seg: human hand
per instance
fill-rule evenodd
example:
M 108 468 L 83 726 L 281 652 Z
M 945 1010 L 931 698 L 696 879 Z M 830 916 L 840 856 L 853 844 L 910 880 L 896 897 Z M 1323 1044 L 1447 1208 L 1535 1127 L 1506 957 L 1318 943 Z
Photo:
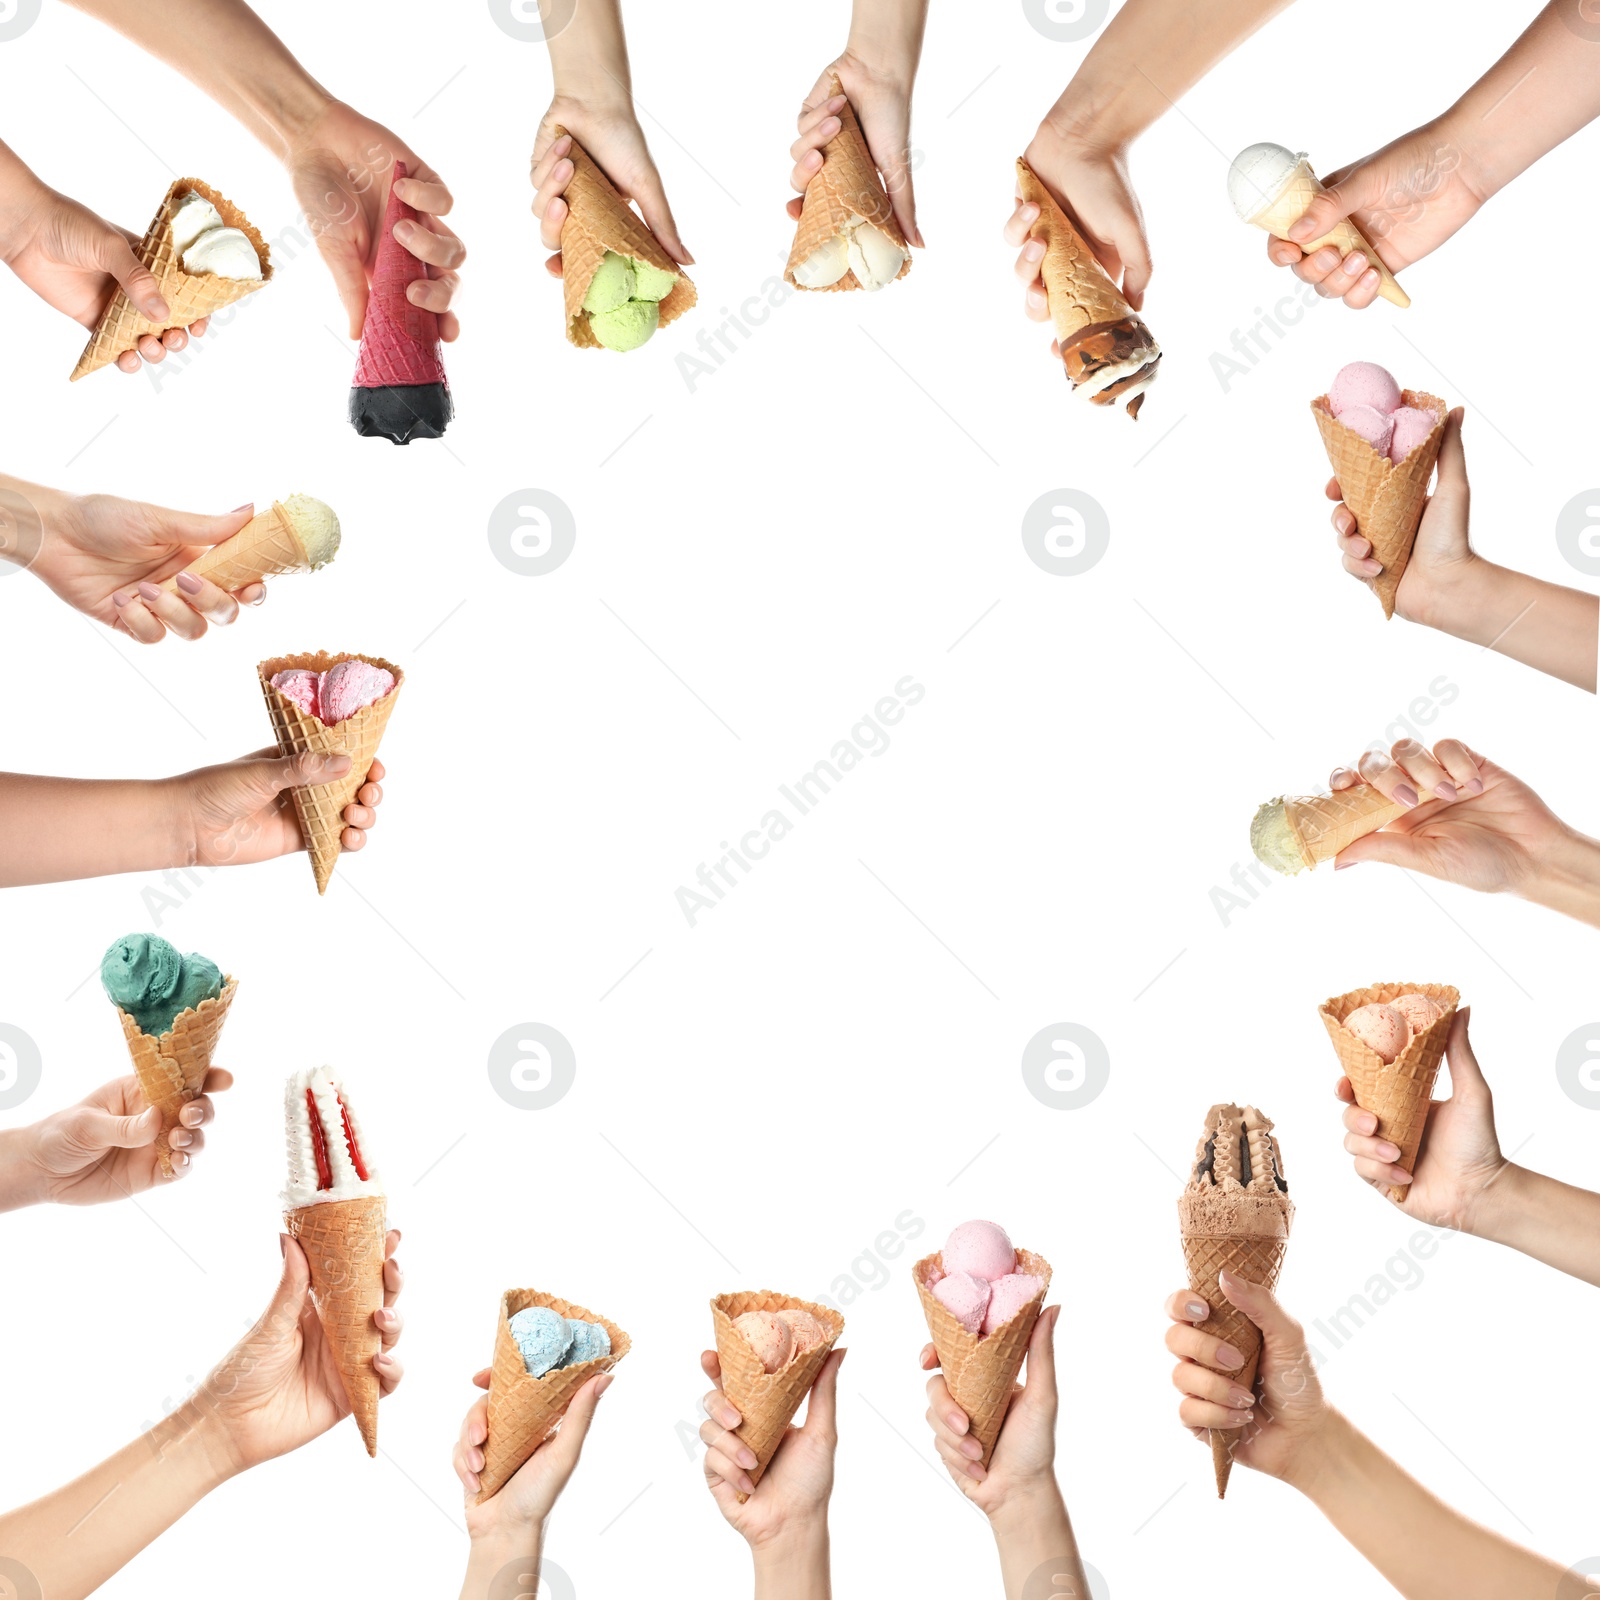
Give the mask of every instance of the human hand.
M 185 1407 L 197 1426 L 211 1430 L 231 1472 L 242 1471 L 302 1446 L 350 1415 L 351 1408 L 333 1353 L 312 1300 L 310 1270 L 300 1243 L 287 1235 L 280 1235 L 284 1269 L 273 1298 L 260 1320 L 208 1376 Z M 382 1346 L 373 1360 L 382 1398 L 393 1392 L 404 1374 L 393 1348 L 402 1333 L 402 1317 L 394 1308 L 404 1278 L 393 1256 L 402 1236 L 392 1229 L 386 1234 L 383 1306 L 372 1315 Z
M 531 163 L 531 182 L 536 191 L 531 210 L 540 223 L 541 244 L 554 254 L 546 260 L 546 269 L 553 277 L 562 277 L 561 233 L 569 208 L 564 195 L 575 169 L 569 153 L 574 138 L 599 166 L 622 198 L 636 203 L 646 225 L 672 259 L 685 267 L 695 260 L 681 241 L 660 176 L 628 96 L 594 102 L 557 94 L 540 122 Z M 566 130 L 559 138 L 554 131 L 558 126 Z
M 1046 119 L 1025 152 L 1025 160 L 1062 207 L 1134 311 L 1141 310 L 1153 268 L 1141 206 L 1129 179 L 1125 147 L 1111 147 L 1058 133 Z M 1024 312 L 1032 321 L 1050 321 L 1047 295 L 1040 276 L 1045 247 L 1043 240 L 1029 236 L 1041 213 L 1037 204 L 1023 201 L 1019 195 L 1004 230 L 1005 241 L 1019 251 L 1013 270 L 1024 287 Z
M 1376 1137 L 1378 1117 L 1357 1107 L 1350 1078 L 1341 1076 L 1334 1091 L 1344 1103 L 1345 1149 L 1354 1157 L 1355 1172 L 1387 1197 L 1391 1186 L 1403 1186 L 1405 1199 L 1393 1202 L 1409 1215 L 1428 1225 L 1473 1233 L 1474 1216 L 1485 1193 L 1506 1169 L 1495 1126 L 1492 1095 L 1469 1041 L 1470 1007 L 1455 1014 L 1446 1046 L 1451 1085 L 1451 1098 L 1431 1102 L 1414 1173 L 1396 1165 L 1401 1152 L 1392 1141 Z
M 283 756 L 272 746 L 243 758 L 192 772 L 173 780 L 179 791 L 179 829 L 187 861 L 207 865 L 243 865 L 276 858 L 306 848 L 288 790 L 332 782 L 350 772 L 350 757 L 344 754 Z M 374 759 L 365 782 L 344 812 L 343 850 L 356 852 L 365 846 L 367 832 L 376 825 L 386 768 Z
M 1363 780 L 1408 809 L 1382 829 L 1354 841 L 1335 859 L 1336 870 L 1369 861 L 1385 862 L 1480 891 L 1525 893 L 1538 880 L 1542 858 L 1567 837 L 1563 825 L 1528 786 L 1455 739 L 1440 741 L 1431 753 L 1416 740 L 1404 739 L 1392 746 L 1391 759 L 1373 751 L 1361 756 L 1358 774 L 1342 768 L 1333 774 L 1330 787 L 1339 792 Z
M 1437 627 L 1448 612 L 1451 593 L 1468 580 L 1468 571 L 1478 559 L 1469 542 L 1470 492 L 1462 442 L 1463 408 L 1449 411 L 1438 460 L 1436 484 L 1426 503 L 1409 560 L 1396 592 L 1395 609 L 1406 620 Z M 1338 478 L 1329 479 L 1325 495 L 1337 503 L 1331 515 L 1346 572 L 1370 583 L 1384 568 L 1374 557 L 1370 542 L 1359 533 L 1353 512 L 1344 504 Z
M 700 1437 L 707 1447 L 703 1465 L 707 1486 L 724 1518 L 756 1549 L 824 1525 L 833 1483 L 837 1442 L 836 1403 L 838 1372 L 846 1353 L 842 1348 L 833 1350 L 823 1364 L 809 1394 L 804 1426 L 790 1426 L 758 1484 L 752 1484 L 748 1471 L 756 1465 L 756 1456 L 733 1432 L 743 1418 L 722 1390 L 720 1361 L 715 1351 L 702 1352 L 701 1367 L 714 1386 L 701 1402 L 708 1418 L 700 1427 Z M 742 1493 L 749 1497 L 741 1504 L 737 1496 Z
M 155 1142 L 162 1129 L 161 1112 L 147 1105 L 135 1075 L 124 1076 L 99 1088 L 75 1105 L 47 1117 L 26 1130 L 20 1149 L 26 1170 L 17 1187 L 43 1201 L 81 1207 L 124 1199 L 182 1177 L 205 1145 L 204 1127 L 215 1117 L 211 1095 L 232 1087 L 233 1074 L 217 1067 L 207 1073 L 202 1094 L 182 1108 L 179 1127 L 171 1131 L 172 1173 L 162 1173 Z
M 614 1374 L 606 1371 L 590 1379 L 576 1392 L 555 1433 L 544 1441 L 496 1494 L 481 1504 L 474 1503 L 485 1461 L 484 1446 L 488 1436 L 488 1397 L 477 1399 L 466 1413 L 452 1456 L 452 1465 L 464 1488 L 466 1525 L 471 1538 L 513 1541 L 516 1535 L 542 1527 L 578 1463 L 599 1400 L 613 1382 Z M 486 1368 L 473 1375 L 473 1384 L 486 1391 L 490 1386 L 491 1370 Z
M 393 236 L 418 261 L 417 276 L 406 288 L 408 302 L 438 315 L 439 338 L 448 344 L 459 336 L 459 319 L 451 307 L 459 282 L 457 270 L 465 259 L 465 246 L 442 219 L 453 207 L 451 193 L 435 172 L 391 131 L 333 100 L 289 141 L 285 162 L 295 191 L 346 310 L 351 339 L 360 338 L 395 161 L 404 162 L 408 175 L 393 184 L 398 197 L 419 212 L 419 221 L 400 220 Z
M 1172 1295 L 1164 1308 L 1173 1324 L 1165 1335 L 1168 1351 L 1179 1358 L 1171 1379 L 1184 1398 L 1179 1405 L 1179 1421 L 1203 1441 L 1211 1428 L 1235 1431 L 1234 1461 L 1277 1478 L 1289 1478 L 1300 1461 L 1315 1455 L 1319 1435 L 1334 1414 L 1325 1401 L 1301 1327 L 1281 1307 L 1270 1291 L 1223 1271 L 1218 1279 L 1228 1300 L 1261 1330 L 1262 1340 L 1257 1382 L 1259 1397 L 1225 1374 L 1246 1364 L 1241 1352 L 1195 1326 L 1207 1320 L 1212 1310 L 1204 1299 L 1190 1290 Z
M 1428 255 L 1470 220 L 1485 200 L 1482 182 L 1464 152 L 1449 137 L 1442 122 L 1423 125 L 1361 160 L 1329 174 L 1323 180 L 1326 193 L 1316 198 L 1304 216 L 1290 227 L 1287 238 L 1270 237 L 1266 248 L 1273 264 L 1289 266 L 1323 298 L 1342 298 L 1349 307 L 1362 310 L 1378 296 L 1379 274 L 1359 250 L 1342 255 L 1331 243 L 1307 257 L 1300 245 L 1324 237 L 1341 219 L 1352 219 L 1392 273 Z
M 265 586 L 256 582 L 232 595 L 184 570 L 205 550 L 234 536 L 254 515 L 249 503 L 219 517 L 180 512 L 108 495 L 71 496 L 51 491 L 21 491 L 0 484 L 0 507 L 9 511 L 38 547 L 30 569 L 66 604 L 144 643 L 156 643 L 170 633 L 185 640 L 200 639 L 210 625 L 227 626 L 237 619 L 241 604 L 259 605 L 266 597 Z M 174 574 L 180 593 L 174 594 L 157 586 Z
M 0 242 L 0 254 L 20 280 L 53 307 L 92 331 L 120 286 L 137 309 L 152 322 L 164 322 L 170 313 L 156 280 L 134 253 L 140 237 L 104 220 L 84 206 L 34 180 L 14 225 Z M 185 349 L 190 335 L 203 335 L 209 319 L 201 318 L 187 328 L 140 336 L 136 349 L 119 354 L 115 365 L 127 374 L 139 372 L 142 362 L 159 363 L 168 352 Z
M 1040 1314 L 1031 1333 L 1026 1360 L 1027 1383 L 1017 1388 L 986 1469 L 980 1462 L 981 1446 L 969 1433 L 970 1421 L 951 1396 L 942 1374 L 936 1371 L 925 1387 L 930 1403 L 925 1417 L 934 1434 L 936 1450 L 961 1491 L 989 1517 L 1001 1511 L 1012 1498 L 1023 1498 L 1043 1487 L 1055 1492 L 1054 1461 L 1058 1397 L 1054 1357 L 1054 1333 L 1061 1307 L 1052 1305 Z M 920 1364 L 924 1371 L 935 1371 L 940 1361 L 931 1342 L 922 1349 Z
M 882 177 L 895 219 L 907 243 L 922 249 L 925 243 L 917 225 L 913 175 L 910 159 L 909 130 L 915 61 L 872 60 L 849 48 L 823 71 L 803 102 L 797 121 L 798 136 L 791 147 L 791 185 L 799 195 L 786 203 L 789 217 L 799 220 L 805 191 L 824 164 L 823 148 L 841 129 L 840 113 L 847 101 L 853 107 L 869 152 Z M 832 90 L 835 75 L 844 93 Z

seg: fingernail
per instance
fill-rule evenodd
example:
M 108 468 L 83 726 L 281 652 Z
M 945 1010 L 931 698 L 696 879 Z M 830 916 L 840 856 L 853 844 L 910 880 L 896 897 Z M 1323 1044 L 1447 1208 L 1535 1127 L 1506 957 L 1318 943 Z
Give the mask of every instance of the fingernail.
M 1364 1113 L 1358 1120 L 1362 1133 L 1369 1135 L 1376 1133 L 1378 1124 L 1378 1120 L 1374 1114 Z
M 402 242 L 409 240 L 414 234 L 417 225 L 409 219 L 401 218 L 394 225 L 394 236 Z
M 1228 1404 L 1235 1409 L 1253 1410 L 1255 1396 L 1249 1391 L 1237 1387 L 1230 1391 Z
M 113 593 L 112 597 L 114 605 L 120 608 L 126 606 L 129 602 L 131 598 L 126 592 L 119 590 Z
M 946 1418 L 947 1424 L 951 1429 L 959 1434 L 964 1434 L 969 1426 L 967 1417 L 959 1411 L 951 1411 Z
M 1187 1316 L 1192 1319 L 1203 1320 L 1209 1315 L 1208 1307 L 1201 1301 L 1190 1299 L 1186 1304 L 1184 1309 Z
M 741 1413 L 731 1406 L 721 1407 L 717 1419 L 724 1428 L 731 1429 L 738 1427 L 742 1420 Z
M 1390 1142 L 1381 1142 L 1378 1148 L 1378 1158 L 1391 1163 L 1397 1163 L 1401 1152 L 1397 1146 Z
M 141 582 L 137 587 L 141 597 L 148 601 L 160 600 L 161 592 L 153 583 Z
M 285 1233 L 280 1233 L 279 1237 L 280 1245 L 280 1256 L 286 1256 L 288 1237 Z
M 1338 265 L 1340 259 L 1338 251 L 1331 247 L 1318 250 L 1314 258 L 1315 265 L 1324 270 L 1330 270 Z
M 1360 252 L 1353 252 L 1344 260 L 1344 269 L 1347 274 L 1353 276 L 1360 274 L 1367 266 L 1366 257 Z
M 243 511 L 249 510 L 253 508 L 253 502 L 246 502 L 234 508 L 230 514 L 236 514 Z
M 1397 785 L 1394 791 L 1394 799 L 1403 806 L 1409 809 L 1416 806 L 1419 802 L 1420 797 L 1416 789 L 1408 784 Z
M 982 1454 L 982 1446 L 980 1442 L 971 1438 L 966 1438 L 961 1441 L 960 1447 L 963 1453 L 971 1459 L 976 1460 L 980 1459 Z
M 748 1475 L 741 1472 L 736 1486 L 742 1494 L 751 1495 L 755 1492 L 755 1485 Z
M 1245 1358 L 1240 1352 L 1227 1345 L 1218 1346 L 1215 1357 L 1218 1365 L 1227 1368 L 1237 1368 L 1243 1366 Z
M 1357 777 L 1357 775 L 1347 768 L 1340 767 L 1334 770 L 1330 782 L 1330 786 L 1336 786 L 1344 779 Z
M 1309 239 L 1312 234 L 1314 225 L 1309 216 L 1304 216 L 1289 228 L 1287 236 L 1290 240 L 1299 241 Z
M 1403 1187 L 1413 1182 L 1413 1175 L 1403 1169 L 1396 1166 L 1393 1169 L 1390 1181 L 1394 1184 Z
M 202 591 L 202 581 L 190 573 L 185 572 L 177 575 L 175 581 L 178 588 L 187 594 L 194 595 Z
M 739 1451 L 736 1458 L 738 1465 L 747 1469 L 754 1469 L 758 1464 L 758 1458 L 752 1450 L 742 1447 Z
M 1030 239 L 1024 249 L 1024 256 L 1031 261 L 1038 261 L 1045 255 L 1045 246 L 1043 242 L 1037 239 Z
M 1469 795 L 1476 795 L 1483 792 L 1484 786 L 1480 779 L 1474 778 L 1467 783 L 1466 790 Z
M 1380 275 L 1374 268 L 1364 273 L 1360 281 L 1360 286 L 1366 288 L 1376 287 L 1380 281 Z
M 1457 797 L 1457 792 L 1453 784 L 1446 782 L 1442 782 L 1435 785 L 1434 792 L 1437 798 L 1447 801 L 1454 801 Z
M 986 1469 L 976 1462 L 972 1462 L 966 1468 L 968 1475 L 975 1481 L 982 1481 L 987 1476 Z
M 1342 858 L 1335 858 L 1334 867 L 1335 871 L 1345 870 L 1347 868 L 1359 864 L 1359 861 L 1351 860 L 1347 860 Z
M 603 1395 L 609 1388 L 614 1380 L 614 1374 L 606 1373 L 599 1380 L 596 1386 L 596 1397 Z

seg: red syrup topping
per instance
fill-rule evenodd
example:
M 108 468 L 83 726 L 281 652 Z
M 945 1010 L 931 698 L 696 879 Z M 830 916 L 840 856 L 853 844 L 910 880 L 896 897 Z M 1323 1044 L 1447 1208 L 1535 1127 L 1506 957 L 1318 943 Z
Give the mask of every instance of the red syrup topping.
M 306 1097 L 310 1118 L 311 1135 L 317 1169 L 319 1190 L 330 1190 L 333 1186 L 333 1179 L 322 1125 L 312 1090 L 308 1087 Z
M 348 1110 L 340 1097 L 339 1101 L 345 1141 L 358 1177 L 363 1181 L 368 1181 L 369 1176 L 351 1124 Z

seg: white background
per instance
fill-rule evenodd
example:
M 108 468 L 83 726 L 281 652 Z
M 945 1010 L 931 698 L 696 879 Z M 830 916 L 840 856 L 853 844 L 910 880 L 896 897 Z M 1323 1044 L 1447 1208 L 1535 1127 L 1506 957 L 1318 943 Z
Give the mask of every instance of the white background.
M 1173 1203 L 1207 1105 L 1248 1098 L 1276 1117 L 1299 1212 L 1282 1294 L 1309 1323 L 1390 1272 L 1417 1229 L 1348 1172 L 1318 1001 L 1382 978 L 1455 982 L 1469 1001 L 1508 1151 L 1580 1185 L 1600 1182 L 1595 1119 L 1556 1083 L 1557 1046 L 1596 1017 L 1592 934 L 1547 912 L 1371 867 L 1277 883 L 1225 924 L 1214 907 L 1261 799 L 1315 786 L 1422 702 L 1418 733 L 1462 735 L 1532 782 L 1562 816 L 1597 829 L 1590 700 L 1511 663 L 1396 621 L 1339 569 L 1321 493 L 1327 467 L 1305 403 L 1360 357 L 1466 407 L 1476 543 L 1497 561 L 1575 584 L 1552 539 L 1558 509 L 1594 481 L 1591 294 L 1593 134 L 1546 159 L 1438 257 L 1405 273 L 1413 310 L 1312 305 L 1284 343 L 1224 392 L 1210 358 L 1294 284 L 1227 208 L 1225 161 L 1251 141 L 1281 139 L 1332 168 L 1440 110 L 1501 51 L 1530 7 L 1303 6 L 1269 26 L 1135 149 L 1158 270 L 1145 313 L 1167 356 L 1139 424 L 1074 403 L 1010 280 L 1011 162 L 1088 47 L 1043 39 L 1016 4 L 936 9 L 915 110 L 924 255 L 885 294 L 791 298 L 692 391 L 673 358 L 781 271 L 793 109 L 845 37 L 845 7 L 629 7 L 636 87 L 700 285 L 700 308 L 632 358 L 571 350 L 528 212 L 527 153 L 550 86 L 545 50 L 501 31 L 485 5 L 262 6 L 320 81 L 409 140 L 451 183 L 469 256 L 450 371 L 460 415 L 442 444 L 358 440 L 342 420 L 353 354 L 330 280 L 311 249 L 280 250 L 277 279 L 160 382 L 107 372 L 67 385 L 83 335 L 6 280 L 7 471 L 209 511 L 305 490 L 337 507 L 346 545 L 331 570 L 275 583 L 268 606 L 195 646 L 136 647 L 73 615 L 25 576 L 2 580 L 9 767 L 89 777 L 168 774 L 250 751 L 268 738 L 253 663 L 288 649 L 362 649 L 405 665 L 381 828 L 319 903 L 304 859 L 217 874 L 163 908 L 156 873 L 11 893 L 0 1018 L 38 1043 L 44 1083 L 8 1126 L 68 1103 L 126 1066 L 116 1021 L 91 974 L 113 937 L 150 926 L 241 978 L 222 1058 L 239 1076 L 192 1178 L 132 1205 L 6 1216 L 0 1502 L 14 1505 L 88 1467 L 176 1402 L 262 1308 L 276 1279 L 282 1077 L 321 1060 L 348 1075 L 404 1237 L 407 1383 L 384 1408 L 377 1463 L 349 1426 L 221 1491 L 114 1581 L 126 1595 L 391 1587 L 452 1594 L 467 1550 L 449 1452 L 504 1287 L 532 1283 L 604 1310 L 635 1342 L 549 1532 L 548 1554 L 580 1594 L 740 1592 L 747 1556 L 706 1497 L 692 1440 L 712 1293 L 759 1284 L 816 1296 L 852 1274 L 833 1535 L 839 1594 L 998 1587 L 988 1535 L 938 1469 L 922 1418 L 921 1319 L 906 1267 L 965 1217 L 993 1216 L 1054 1263 L 1064 1387 L 1059 1469 L 1085 1553 L 1118 1600 L 1158 1592 L 1205 1553 L 1250 1541 L 1252 1571 L 1305 1598 L 1388 1591 L 1296 1494 L 1244 1471 L 1218 1506 L 1205 1453 L 1176 1424 L 1159 1306 L 1182 1277 Z M 1451 1503 L 1565 1562 L 1594 1551 L 1592 1291 L 1485 1243 L 1453 1239 L 1325 1367 L 1333 1399 Z M 203 175 L 278 239 L 297 217 L 281 168 L 194 88 L 54 3 L 24 38 L 1 46 L 6 135 L 51 183 L 138 230 L 175 174 Z M 673 897 L 909 673 L 926 691 L 891 736 L 692 929 Z M 1050 576 L 1027 558 L 1018 531 L 1028 505 L 1062 487 L 1091 495 L 1110 517 L 1110 553 L 1084 576 Z M 1110 1086 L 1085 1110 L 1046 1109 L 1021 1081 L 1024 1043 L 1060 1021 L 1091 1029 L 1110 1051 Z M 493 1041 L 528 1021 L 560 1029 L 577 1052 L 576 1086 L 548 1111 L 507 1105 L 485 1071 Z M 577 521 L 576 551 L 547 577 L 509 572 L 485 536 L 492 508 L 526 487 L 559 496 Z M 890 1261 L 873 1242 L 908 1213 L 921 1235 Z

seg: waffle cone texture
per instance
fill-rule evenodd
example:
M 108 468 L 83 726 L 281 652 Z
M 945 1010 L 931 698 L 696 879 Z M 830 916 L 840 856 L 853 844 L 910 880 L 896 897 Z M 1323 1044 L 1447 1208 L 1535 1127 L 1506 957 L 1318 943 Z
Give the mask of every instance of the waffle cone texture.
M 488 1402 L 487 1435 L 477 1503 L 483 1503 L 499 1491 L 555 1429 L 578 1390 L 596 1374 L 610 1370 L 630 1351 L 629 1335 L 608 1319 L 575 1303 L 532 1289 L 511 1289 L 502 1295 L 498 1314 Z M 612 1345 L 609 1355 L 537 1376 L 530 1375 L 509 1328 L 510 1317 L 530 1307 L 546 1307 L 560 1316 L 599 1324 L 606 1329 Z
M 299 1242 L 308 1259 L 314 1302 L 369 1457 L 376 1455 L 380 1387 L 372 1361 L 381 1348 L 381 1337 L 372 1317 L 383 1304 L 387 1201 L 382 1197 L 363 1197 L 349 1200 L 334 1200 L 285 1211 L 288 1234 Z
M 818 249 L 840 235 L 857 218 L 864 218 L 889 236 L 905 252 L 907 242 L 894 214 L 892 204 L 867 145 L 852 105 L 847 100 L 839 115 L 841 129 L 823 148 L 824 164 L 805 189 L 801 212 L 784 277 L 792 286 L 805 290 L 794 274 Z M 851 269 L 837 281 L 812 292 L 859 290 L 862 286 Z M 833 76 L 827 98 L 844 94 L 838 77 Z M 908 251 L 895 282 L 909 273 L 911 263 Z
M 161 1112 L 162 1128 L 155 1145 L 161 1175 L 170 1177 L 173 1173 L 169 1133 L 178 1126 L 182 1107 L 200 1095 L 222 1030 L 237 989 L 237 979 L 226 977 L 220 994 L 180 1013 L 167 1033 L 156 1037 L 143 1032 L 130 1015 L 118 1007 L 118 1015 L 141 1091 L 148 1104 Z
M 282 504 L 277 502 L 251 519 L 237 535 L 204 552 L 184 570 L 209 581 L 230 594 L 274 575 L 312 570 L 312 560 Z M 170 593 L 178 593 L 175 576 L 160 585 Z
M 1433 1091 L 1460 996 L 1457 988 L 1448 985 L 1384 983 L 1349 992 L 1325 1001 L 1318 1011 L 1360 1107 L 1378 1117 L 1377 1137 L 1394 1142 L 1402 1152 L 1396 1164 L 1412 1172 L 1425 1128 Z M 1384 1063 L 1380 1055 L 1344 1026 L 1345 1019 L 1364 1005 L 1388 1003 L 1407 992 L 1425 995 L 1438 1005 L 1443 1015 L 1419 1034 L 1415 1034 L 1393 1063 Z M 1390 1199 L 1403 1203 L 1407 1190 L 1393 1185 L 1385 1190 Z
M 114 362 L 122 353 L 136 348 L 139 338 L 188 327 L 198 320 L 236 302 L 271 280 L 272 269 L 268 244 L 240 210 L 210 186 L 195 178 L 180 178 L 171 185 L 142 240 L 134 247 L 138 259 L 153 275 L 170 312 L 166 321 L 153 322 L 137 310 L 120 287 L 114 293 L 71 374 L 71 382 Z M 183 270 L 173 243 L 172 220 L 179 207 L 190 194 L 197 194 L 215 206 L 225 225 L 243 231 L 257 252 L 262 274 L 259 280 L 232 279 L 211 274 L 191 275 Z
M 1089 246 L 1051 194 L 1024 159 L 1016 162 L 1019 198 L 1041 208 L 1029 236 L 1044 241 L 1045 254 L 1041 264 L 1041 274 L 1057 339 L 1064 343 L 1086 326 L 1138 317 L 1094 255 Z
M 1409 560 L 1443 437 L 1447 411 L 1444 400 L 1424 392 L 1406 390 L 1401 393 L 1404 405 L 1432 412 L 1437 419 L 1427 438 L 1396 464 L 1333 415 L 1326 394 L 1315 398 L 1310 404 L 1343 499 L 1355 517 L 1357 532 L 1371 544 L 1374 557 L 1383 564 L 1383 570 L 1368 582 L 1382 604 L 1386 620 L 1394 615 L 1396 594 Z
M 1326 796 L 1286 797 L 1283 802 L 1290 824 L 1294 829 L 1309 868 L 1333 859 L 1357 839 L 1380 829 L 1406 809 L 1371 785 L 1362 783 Z
M 981 1464 L 987 1468 L 1002 1427 L 1035 1324 L 1049 1290 L 1052 1271 L 1049 1263 L 1037 1253 L 1018 1248 L 1016 1271 L 1036 1275 L 1044 1282 L 1040 1292 L 1006 1324 L 989 1336 L 971 1335 L 933 1294 L 927 1278 L 933 1266 L 942 1266 L 942 1252 L 922 1258 L 913 1267 L 913 1277 L 949 1393 L 969 1418 L 970 1433 L 982 1446 Z
M 290 792 L 314 872 L 319 895 L 324 893 L 340 857 L 344 810 L 365 783 L 405 677 L 401 668 L 382 658 L 351 653 L 316 652 L 281 656 L 258 664 L 258 676 L 281 754 L 288 756 L 312 752 L 324 754 L 346 753 L 351 757 L 351 769 L 345 776 L 325 784 L 299 787 Z M 322 673 L 338 662 L 359 659 L 391 672 L 395 681 L 390 692 L 342 722 L 329 726 L 303 711 L 272 685 L 271 680 L 278 672 L 297 668 Z
M 838 1312 L 812 1302 L 763 1289 L 722 1295 L 711 1301 L 716 1346 L 721 1369 L 723 1391 L 743 1417 L 734 1434 L 757 1455 L 757 1465 L 748 1472 L 752 1483 L 758 1485 L 785 1435 L 789 1425 L 810 1390 L 844 1328 L 844 1319 Z M 797 1357 L 776 1373 L 767 1373 L 753 1347 L 734 1325 L 735 1319 L 752 1311 L 776 1312 L 783 1310 L 807 1311 L 826 1329 L 825 1343 Z M 750 1497 L 739 1494 L 741 1504 Z
M 659 305 L 658 328 L 666 326 L 697 304 L 697 291 L 680 264 L 673 260 L 636 212 L 624 201 L 608 178 L 574 136 L 558 125 L 554 130 L 555 137 L 571 136 L 570 158 L 575 171 L 563 194 L 569 210 L 562 229 L 561 246 L 566 335 L 570 343 L 580 348 L 603 348 L 591 329 L 582 303 L 607 250 L 645 262 L 658 269 L 676 274 L 678 281 Z

